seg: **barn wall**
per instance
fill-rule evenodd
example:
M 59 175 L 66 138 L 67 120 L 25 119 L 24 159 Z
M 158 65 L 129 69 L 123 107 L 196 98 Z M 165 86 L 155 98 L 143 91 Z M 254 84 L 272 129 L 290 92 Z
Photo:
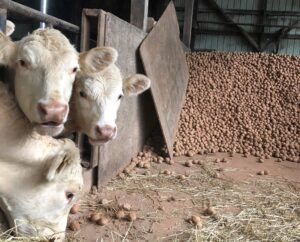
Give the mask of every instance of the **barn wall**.
M 197 31 L 194 35 L 194 49 L 226 51 L 252 51 L 254 50 L 243 37 L 239 34 L 234 26 L 212 23 L 202 23 L 206 21 L 213 22 L 225 22 L 222 16 L 212 9 L 206 0 L 199 0 L 197 19 L 198 24 L 193 23 L 193 27 Z M 263 18 L 262 12 L 263 14 L 264 5 L 262 0 L 215 0 L 229 15 L 236 23 L 258 24 L 262 24 Z M 276 25 L 287 26 L 300 19 L 300 1 L 296 0 L 267 0 L 266 12 L 270 14 L 267 14 L 265 24 L 268 25 Z M 300 28 L 296 29 L 292 29 L 289 33 L 289 37 L 282 40 L 281 39 L 279 51 L 278 53 L 285 54 L 300 55 Z M 261 30 L 265 33 L 261 43 L 263 45 L 267 40 L 270 35 L 280 29 L 280 27 L 266 27 L 262 30 L 261 26 L 239 25 L 242 27 L 259 43 L 260 35 Z M 184 8 L 184 0 L 175 0 L 178 14 L 178 18 L 181 28 L 183 24 Z M 273 44 L 266 49 L 267 52 L 271 52 L 275 49 Z M 289 15 L 280 13 L 278 11 L 291 12 Z M 300 26 L 300 22 L 296 25 Z

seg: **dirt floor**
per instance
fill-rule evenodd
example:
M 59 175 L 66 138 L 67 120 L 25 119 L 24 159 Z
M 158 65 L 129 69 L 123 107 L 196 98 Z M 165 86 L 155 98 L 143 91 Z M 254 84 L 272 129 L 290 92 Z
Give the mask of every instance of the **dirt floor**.
M 134 173 L 124 178 L 117 178 L 110 182 L 104 189 L 93 194 L 86 194 L 81 200 L 79 213 L 70 215 L 70 221 L 76 221 L 80 223 L 80 229 L 75 232 L 68 230 L 69 241 L 207 241 L 300 241 L 300 164 L 286 161 L 278 162 L 271 158 L 259 163 L 257 157 L 244 157 L 237 154 L 231 157 L 223 153 L 190 157 L 176 157 L 174 165 L 151 163 L 151 168 L 136 168 Z M 105 225 L 99 225 L 90 221 L 89 216 L 96 213 L 102 217 Z M 190 219 L 192 215 L 199 216 L 201 220 L 197 227 Z M 120 210 L 124 211 L 126 218 L 116 219 L 116 213 Z M 186 160 L 193 160 L 201 164 L 193 164 L 190 168 L 185 165 Z M 128 213 L 136 213 L 136 218 L 132 217 L 133 222 L 128 220 Z M 218 162 L 226 156 L 227 162 Z M 259 172 L 264 173 L 268 175 L 258 175 Z M 123 212 L 119 212 L 118 216 L 123 216 Z M 127 211 L 121 207 L 131 208 Z

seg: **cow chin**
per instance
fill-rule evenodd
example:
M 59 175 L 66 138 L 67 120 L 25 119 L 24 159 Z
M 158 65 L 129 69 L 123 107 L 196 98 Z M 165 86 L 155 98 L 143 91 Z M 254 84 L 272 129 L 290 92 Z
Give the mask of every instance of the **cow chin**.
M 21 225 L 19 226 L 18 227 L 18 234 L 21 235 L 29 236 L 30 239 L 31 235 L 33 237 L 41 237 L 49 239 L 49 241 L 62 242 L 64 241 L 65 236 L 65 232 L 58 231 L 54 231 L 48 228 L 39 227 L 38 224 L 36 228 L 33 227 L 29 225 Z
M 103 145 L 107 143 L 113 139 L 105 138 L 96 138 L 98 139 L 89 138 L 89 143 L 93 146 L 98 146 Z
M 89 143 L 93 146 L 100 146 L 105 144 L 112 140 L 114 140 L 116 136 L 116 133 L 114 136 L 110 138 L 106 137 L 98 137 L 95 139 L 94 139 L 90 137 L 89 138 Z
M 25 219 L 11 216 L 10 212 L 6 209 L 1 207 L 2 208 L 9 223 L 12 228 L 16 228 L 18 229 L 14 230 L 14 234 L 18 236 L 20 235 L 31 236 L 35 237 L 39 236 L 48 238 L 51 241 L 59 242 L 63 242 L 65 237 L 65 228 L 58 229 L 58 228 L 53 229 L 47 227 L 47 222 L 36 222 L 36 221 L 32 223 L 29 222 Z
M 26 224 L 20 224 L 18 227 L 18 235 L 23 235 L 31 237 L 43 237 L 49 239 L 49 241 L 62 242 L 64 241 L 65 236 L 65 232 L 63 231 L 55 231 L 49 228 L 44 227 L 37 225 L 39 224 L 32 226 L 34 225 Z
M 35 125 L 34 123 L 34 130 L 41 135 L 57 136 L 58 135 L 64 130 L 64 124 L 51 125 L 41 124 L 36 123 Z

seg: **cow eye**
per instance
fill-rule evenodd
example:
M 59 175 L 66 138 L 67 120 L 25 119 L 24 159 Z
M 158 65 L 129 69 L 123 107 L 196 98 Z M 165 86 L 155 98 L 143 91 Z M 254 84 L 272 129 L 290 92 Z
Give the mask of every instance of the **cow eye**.
M 27 67 L 27 65 L 25 61 L 23 60 L 19 60 L 19 64 L 23 67 Z
M 118 100 L 122 99 L 123 95 L 121 93 L 118 97 Z
M 71 201 L 75 195 L 73 194 L 75 193 L 69 192 L 65 192 L 65 195 L 68 201 Z
M 76 73 L 78 69 L 79 68 L 75 67 L 72 69 L 72 73 Z
M 86 98 L 87 96 L 85 92 L 84 91 L 80 91 L 79 94 L 82 98 Z

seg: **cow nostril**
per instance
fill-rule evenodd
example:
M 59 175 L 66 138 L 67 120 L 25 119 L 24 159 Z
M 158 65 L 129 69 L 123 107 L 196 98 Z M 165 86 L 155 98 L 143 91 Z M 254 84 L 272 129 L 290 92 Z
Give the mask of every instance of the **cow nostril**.
M 96 128 L 96 132 L 100 135 L 102 135 L 102 133 L 101 129 L 97 124 Z
M 106 137 L 110 139 L 111 138 L 115 135 L 116 131 L 116 127 L 108 126 L 110 125 L 106 125 L 102 127 L 98 126 L 96 126 L 96 132 L 101 136 Z
M 47 115 L 48 111 L 47 113 L 47 106 L 45 104 L 41 103 L 40 103 L 38 105 L 38 112 L 42 115 Z

